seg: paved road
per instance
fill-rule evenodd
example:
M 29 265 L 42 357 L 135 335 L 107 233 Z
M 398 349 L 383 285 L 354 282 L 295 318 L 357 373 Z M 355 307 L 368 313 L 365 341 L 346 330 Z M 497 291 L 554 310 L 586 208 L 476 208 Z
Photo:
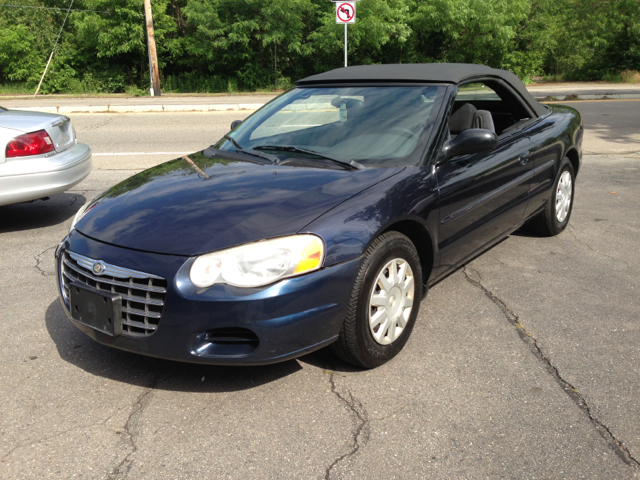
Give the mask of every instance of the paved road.
M 38 107 L 69 107 L 114 105 L 119 106 L 154 105 L 184 105 L 247 104 L 264 103 L 275 97 L 277 93 L 265 93 L 209 94 L 200 94 L 196 95 L 182 94 L 167 94 L 157 97 L 144 96 L 140 97 L 131 97 L 124 94 L 97 95 L 93 96 L 89 95 L 80 96 L 74 95 L 42 95 L 35 98 L 31 95 L 20 95 L 14 96 L 4 95 L 0 96 L 0 105 L 12 109 Z M 597 82 L 571 82 L 569 83 L 541 83 L 527 86 L 529 92 L 537 98 L 554 97 L 561 100 L 569 95 L 590 96 L 603 97 L 601 96 L 621 95 L 625 98 L 636 97 L 640 94 L 640 86 L 632 84 Z
M 202 94 L 195 96 L 174 94 L 155 97 L 144 96 L 138 97 L 131 97 L 124 95 L 77 96 L 65 95 L 39 96 L 34 99 L 32 95 L 24 96 L 0 96 L 0 105 L 6 108 L 15 109 L 28 107 L 81 106 L 126 105 L 191 105 L 214 104 L 245 104 L 266 103 L 275 97 L 279 93 L 243 93 L 239 94 Z M 640 93 L 640 88 L 636 90 L 630 90 L 629 93 Z M 620 90 L 620 93 L 627 93 L 627 90 Z
M 572 102 L 564 103 L 579 110 L 583 117 L 587 134 L 585 136 L 584 151 L 588 154 L 624 155 L 629 154 L 635 155 L 640 153 L 640 117 L 638 113 L 640 108 L 640 100 L 621 100 L 619 101 Z
M 123 169 L 138 170 L 175 157 L 177 153 L 192 152 L 206 147 L 218 140 L 227 132 L 232 121 L 245 118 L 250 112 L 237 111 L 231 112 L 156 113 L 134 114 L 74 114 L 72 118 L 80 140 L 92 146 L 96 169 Z M 623 101 L 567 102 L 582 113 L 588 133 L 585 137 L 584 149 L 586 153 L 595 154 L 618 155 L 635 154 L 640 152 L 640 116 L 636 113 L 640 105 L 640 100 L 621 100 Z
M 147 153 L 143 155 L 95 156 L 97 170 L 73 191 L 39 203 L 0 207 L 0 479 L 47 478 L 304 478 L 640 478 L 640 317 L 639 313 L 640 153 L 632 125 L 637 125 L 633 102 L 578 103 L 587 124 L 586 156 L 578 184 L 570 228 L 557 238 L 537 238 L 518 232 L 432 288 L 424 302 L 413 335 L 399 358 L 373 371 L 359 371 L 322 352 L 271 367 L 229 368 L 172 363 L 108 349 L 93 342 L 69 324 L 57 300 L 52 253 L 82 202 L 136 171 L 166 159 L 153 153 L 197 150 L 220 138 L 236 115 L 224 113 L 199 114 L 81 115 L 72 117 L 81 139 L 91 144 L 95 153 Z

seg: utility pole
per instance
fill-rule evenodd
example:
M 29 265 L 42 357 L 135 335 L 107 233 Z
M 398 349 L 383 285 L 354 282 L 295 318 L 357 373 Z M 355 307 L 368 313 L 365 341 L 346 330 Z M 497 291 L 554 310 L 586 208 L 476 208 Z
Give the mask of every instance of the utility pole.
M 150 90 L 151 96 L 160 96 L 161 94 L 160 82 L 158 65 L 155 38 L 154 32 L 152 12 L 150 0 L 144 0 L 145 19 L 146 25 L 148 50 L 150 74 L 151 86 Z

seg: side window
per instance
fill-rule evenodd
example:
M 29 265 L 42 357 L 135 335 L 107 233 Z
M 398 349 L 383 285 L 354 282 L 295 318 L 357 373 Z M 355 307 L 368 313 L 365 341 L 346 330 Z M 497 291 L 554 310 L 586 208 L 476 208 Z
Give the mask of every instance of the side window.
M 452 136 L 460 133 L 460 129 L 471 128 L 483 128 L 493 131 L 499 136 L 507 135 L 517 130 L 530 121 L 525 110 L 517 99 L 513 97 L 512 93 L 503 86 L 496 85 L 495 89 L 484 83 L 471 83 L 459 87 L 450 121 L 450 129 Z
M 456 96 L 456 102 L 482 101 L 495 102 L 500 102 L 501 100 L 500 96 L 492 89 L 483 83 L 472 83 L 460 87 Z

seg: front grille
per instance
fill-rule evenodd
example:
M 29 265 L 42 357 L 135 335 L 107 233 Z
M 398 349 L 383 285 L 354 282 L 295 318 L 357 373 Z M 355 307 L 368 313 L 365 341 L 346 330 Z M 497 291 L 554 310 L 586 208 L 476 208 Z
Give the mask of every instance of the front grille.
M 154 275 L 107 264 L 101 261 L 103 273 L 99 275 L 93 273 L 92 266 L 98 261 L 69 251 L 63 251 L 60 268 L 61 274 L 61 285 L 67 305 L 69 296 L 69 286 L 72 281 L 79 281 L 98 290 L 121 295 L 122 299 L 122 325 L 123 335 L 135 337 L 145 337 L 153 334 L 158 328 L 161 317 L 165 299 L 167 286 L 167 280 Z

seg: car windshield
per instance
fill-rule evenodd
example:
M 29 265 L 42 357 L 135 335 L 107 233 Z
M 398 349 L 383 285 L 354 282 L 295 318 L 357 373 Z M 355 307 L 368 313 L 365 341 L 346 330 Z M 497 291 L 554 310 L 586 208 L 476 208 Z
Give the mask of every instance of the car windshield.
M 366 166 L 379 167 L 419 164 L 434 125 L 446 87 L 442 86 L 398 86 L 368 87 L 356 86 L 350 87 L 296 88 L 279 97 L 248 118 L 229 135 L 236 141 L 236 146 L 229 140 L 222 140 L 216 147 L 226 150 L 233 150 L 240 144 L 242 149 L 268 152 L 273 155 L 302 156 L 323 160 L 322 156 L 345 161 L 354 161 Z

